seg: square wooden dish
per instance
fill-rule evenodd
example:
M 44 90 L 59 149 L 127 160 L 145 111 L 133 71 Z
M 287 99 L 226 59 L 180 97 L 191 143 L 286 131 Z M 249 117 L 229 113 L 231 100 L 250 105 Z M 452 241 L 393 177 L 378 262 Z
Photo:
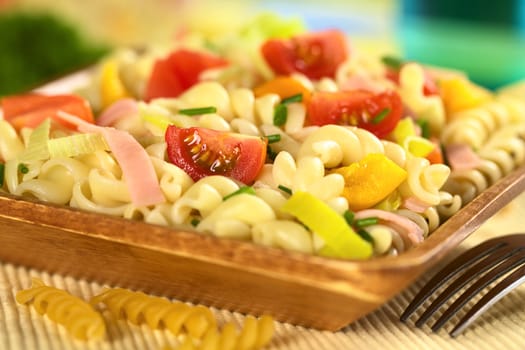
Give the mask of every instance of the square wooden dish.
M 256 315 L 268 312 L 280 321 L 321 329 L 337 330 L 377 308 L 401 291 L 421 274 L 437 262 L 497 211 L 525 190 L 525 167 L 521 167 L 499 181 L 481 194 L 438 228 L 421 245 L 396 257 L 384 257 L 363 261 L 348 261 L 312 256 L 259 246 L 252 243 L 218 238 L 193 232 L 138 222 L 25 199 L 0 193 L 0 260 L 12 263 L 146 292 Z
M 99 282 L 240 312 L 258 315 L 268 313 L 280 321 L 326 330 L 337 330 L 379 307 L 402 290 L 443 257 L 496 212 L 525 190 L 525 167 L 521 167 L 505 177 L 482 193 L 432 233 L 422 244 L 396 257 L 384 257 L 363 261 L 347 261 L 313 256 L 260 246 L 247 242 L 219 238 L 181 229 L 158 226 L 17 197 L 0 192 L 0 257 L 2 261 Z M 84 82 L 82 72 L 47 86 L 39 91 L 60 93 Z

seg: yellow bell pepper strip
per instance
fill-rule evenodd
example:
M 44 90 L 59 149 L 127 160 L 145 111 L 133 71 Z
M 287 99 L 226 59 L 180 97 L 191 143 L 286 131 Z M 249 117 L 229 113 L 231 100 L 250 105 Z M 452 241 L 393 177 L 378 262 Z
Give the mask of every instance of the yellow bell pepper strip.
M 414 121 L 410 118 L 405 118 L 399 121 L 393 131 L 394 140 L 400 145 L 408 152 L 417 157 L 425 157 L 429 155 L 435 148 L 435 144 L 430 140 L 420 136 L 417 136 Z
M 127 90 L 120 78 L 117 64 L 114 60 L 110 60 L 103 64 L 101 71 L 100 92 L 101 96 L 102 108 L 106 108 L 115 102 L 120 99 L 131 97 L 131 94 Z
M 281 211 L 292 215 L 323 239 L 325 243 L 319 254 L 325 256 L 349 259 L 367 259 L 372 255 L 373 249 L 372 244 L 363 239 L 349 226 L 344 218 L 322 201 L 309 193 L 298 191 L 293 194 L 282 207 Z
M 334 170 L 333 172 L 340 174 L 345 178 L 345 186 L 343 190 L 343 196 L 347 199 L 350 209 L 356 211 L 372 207 L 387 198 L 407 177 L 407 172 L 383 154 L 371 153 L 366 156 L 358 162 Z
M 258 97 L 273 93 L 279 95 L 282 100 L 291 97 L 291 96 L 302 95 L 302 102 L 306 105 L 308 105 L 311 96 L 311 92 L 301 83 L 296 79 L 289 77 L 283 76 L 279 76 L 258 86 L 254 88 L 254 95 Z
M 485 102 L 489 101 L 492 97 L 491 93 L 487 90 L 471 82 L 467 79 L 463 77 L 453 77 L 440 80 L 439 83 L 439 89 L 445 108 L 448 117 L 459 111 L 479 106 Z

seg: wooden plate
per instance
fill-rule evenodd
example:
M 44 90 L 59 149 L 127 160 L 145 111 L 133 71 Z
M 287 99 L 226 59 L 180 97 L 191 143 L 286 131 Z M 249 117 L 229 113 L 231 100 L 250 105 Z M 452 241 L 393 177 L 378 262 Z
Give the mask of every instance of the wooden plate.
M 472 232 L 525 189 L 525 167 L 521 167 L 486 190 L 447 221 L 419 246 L 396 257 L 385 257 L 364 261 L 346 261 L 312 256 L 259 246 L 251 243 L 218 238 L 193 232 L 148 224 L 0 194 L 0 260 L 7 262 L 160 295 L 251 314 L 269 313 L 281 321 L 320 329 L 337 330 L 377 308 L 402 290 L 422 273 L 434 265 Z
M 347 261 L 324 258 L 259 246 L 251 243 L 218 238 L 184 230 L 153 225 L 59 206 L 0 193 L 0 257 L 2 261 L 99 282 L 240 312 L 258 315 L 268 313 L 281 321 L 320 329 L 337 330 L 377 308 L 402 290 L 437 262 L 496 212 L 525 190 L 525 166 L 505 177 L 481 194 L 437 229 L 419 246 L 396 257 L 385 257 L 364 261 Z M 38 91 L 46 93 L 65 93 L 86 83 L 89 73 L 88 69 L 41 87 Z

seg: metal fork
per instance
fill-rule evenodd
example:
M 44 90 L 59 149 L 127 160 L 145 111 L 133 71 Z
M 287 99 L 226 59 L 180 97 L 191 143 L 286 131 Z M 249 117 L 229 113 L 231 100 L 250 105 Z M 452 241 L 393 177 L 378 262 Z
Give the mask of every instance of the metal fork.
M 460 255 L 435 274 L 432 278 L 419 292 L 408 306 L 400 318 L 403 322 L 407 321 L 420 305 L 430 298 L 440 288 L 455 277 L 456 279 L 448 285 L 446 289 L 439 295 L 415 322 L 416 327 L 424 325 L 442 306 L 470 282 L 477 278 L 442 314 L 431 327 L 432 331 L 436 332 L 474 297 L 481 294 L 488 285 L 508 274 L 508 275 L 491 288 L 466 313 L 450 332 L 451 336 L 455 337 L 471 324 L 485 311 L 516 287 L 525 282 L 525 233 L 519 233 L 499 237 L 488 240 L 468 250 Z

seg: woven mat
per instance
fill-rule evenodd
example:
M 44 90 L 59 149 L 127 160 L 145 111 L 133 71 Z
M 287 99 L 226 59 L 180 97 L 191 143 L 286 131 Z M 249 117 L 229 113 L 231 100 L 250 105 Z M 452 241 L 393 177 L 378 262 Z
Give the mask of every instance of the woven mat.
M 268 349 L 308 349 L 312 350 L 333 349 L 493 349 L 525 349 L 525 337 L 522 332 L 525 321 L 525 284 L 510 293 L 497 303 L 457 338 L 451 338 L 447 333 L 460 318 L 455 318 L 438 333 L 432 333 L 427 325 L 420 329 L 413 326 L 413 319 L 406 325 L 397 320 L 404 309 L 423 284 L 426 279 L 432 275 L 430 271 L 427 275 L 379 309 L 338 332 L 317 331 L 280 323 L 276 323 L 276 333 Z M 31 276 L 40 277 L 46 284 L 65 289 L 75 295 L 88 299 L 102 289 L 101 285 L 82 280 L 77 280 L 67 276 L 54 275 L 9 264 L 0 264 L 0 349 L 43 349 L 106 349 L 111 350 L 162 349 L 167 345 L 177 348 L 177 338 L 165 331 L 151 330 L 145 326 L 130 325 L 126 321 L 108 322 L 108 335 L 106 341 L 85 343 L 72 338 L 61 328 L 45 317 L 40 316 L 34 309 L 16 304 L 14 296 L 18 290 L 29 287 Z M 477 243 L 495 234 L 514 233 L 525 229 L 523 218 L 525 211 L 525 193 L 490 220 L 464 242 L 458 250 Z M 232 319 L 240 325 L 243 319 L 242 315 L 214 309 L 219 324 Z

